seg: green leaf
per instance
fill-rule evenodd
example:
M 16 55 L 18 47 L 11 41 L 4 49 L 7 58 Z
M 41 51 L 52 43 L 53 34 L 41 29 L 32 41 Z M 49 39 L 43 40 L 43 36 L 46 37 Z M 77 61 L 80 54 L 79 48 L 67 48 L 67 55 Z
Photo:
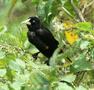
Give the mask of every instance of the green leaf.
M 84 31 L 91 32 L 92 30 L 92 24 L 89 22 L 79 22 L 81 23 L 77 23 L 76 26 L 79 30 L 80 31 Z
M 37 85 L 48 85 L 48 81 L 47 80 L 41 73 L 36 70 L 34 70 L 31 74 L 31 80 L 32 84 Z
M 11 88 L 13 88 L 15 90 L 21 90 L 21 89 L 25 83 L 25 86 L 28 82 L 30 78 L 29 79 L 30 75 L 30 72 L 26 71 L 24 74 L 18 73 L 16 73 L 16 75 L 14 79 L 13 83 L 10 84 Z
M 92 70 L 93 69 L 92 64 L 88 61 L 86 61 L 86 56 L 82 54 L 81 53 L 75 62 L 74 62 L 70 68 L 72 72 L 77 72 L 87 70 Z
M 8 85 L 4 84 L 2 85 L 0 85 L 0 90 L 10 90 L 8 87 Z
M 89 42 L 87 41 L 82 41 L 80 46 L 81 50 L 86 49 L 88 49 Z
M 21 90 L 21 88 L 22 84 L 18 81 L 17 82 L 13 82 L 10 86 L 12 86 L 10 87 L 14 89 L 12 90 Z
M 58 53 L 60 50 L 60 48 L 59 48 L 57 49 L 56 49 L 52 56 L 50 60 L 50 65 L 55 68 L 56 66 L 56 62 Z
M 25 62 L 17 58 L 16 61 L 17 65 L 19 65 L 21 69 L 25 69 Z
M 6 26 L 2 26 L 1 28 L 0 26 L 0 35 L 4 34 L 7 30 L 7 27 Z
M 60 83 L 59 81 L 58 85 L 55 90 L 74 90 L 74 89 L 65 83 Z
M 32 3 L 38 5 L 40 1 L 41 0 L 32 0 Z
M 21 72 L 19 71 L 21 71 L 21 68 L 16 61 L 11 60 L 9 64 L 9 68 L 12 70 Z
M 6 69 L 0 69 L 0 77 L 4 77 L 2 76 L 6 75 Z
M 45 10 L 46 16 L 50 16 L 49 15 L 50 12 L 51 14 L 51 11 L 52 5 L 54 0 L 48 0 L 48 1 L 45 5 Z M 48 17 L 46 17 L 46 18 L 47 18 Z
M 77 75 L 70 74 L 68 75 L 62 76 L 62 79 L 60 80 L 66 81 L 71 83 L 75 80 L 76 76 Z
M 90 54 L 92 58 L 93 61 L 94 59 L 94 47 L 92 50 L 91 48 Z
M 45 9 L 45 4 L 47 3 L 43 2 L 41 1 L 43 0 L 40 0 L 39 5 L 37 7 L 37 15 L 41 18 L 42 18 L 43 21 L 46 17 L 44 7 Z
M 75 89 L 77 90 L 88 90 L 88 89 L 82 86 L 80 86 Z
M 20 72 L 25 69 L 25 63 L 21 60 L 17 58 L 17 59 L 13 61 L 12 59 L 9 63 L 9 68 L 15 71 L 16 71 Z
M 1 51 L 0 52 L 0 59 L 3 59 L 5 56 L 5 52 Z

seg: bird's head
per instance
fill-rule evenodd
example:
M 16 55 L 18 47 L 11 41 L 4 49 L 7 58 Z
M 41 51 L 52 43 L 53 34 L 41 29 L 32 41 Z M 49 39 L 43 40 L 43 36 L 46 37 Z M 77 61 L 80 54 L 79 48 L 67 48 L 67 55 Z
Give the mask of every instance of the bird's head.
M 23 23 L 25 23 L 29 29 L 34 30 L 39 29 L 41 25 L 40 20 L 38 17 L 29 17 L 28 19 L 22 22 Z

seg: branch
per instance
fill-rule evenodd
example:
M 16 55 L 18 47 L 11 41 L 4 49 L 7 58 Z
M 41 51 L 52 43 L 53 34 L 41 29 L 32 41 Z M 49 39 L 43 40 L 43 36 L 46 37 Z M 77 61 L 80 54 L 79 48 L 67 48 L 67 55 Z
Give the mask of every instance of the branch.
M 94 2 L 94 0 L 92 1 L 88 4 L 86 4 L 88 3 L 84 4 L 84 8 L 82 9 L 82 13 L 84 13 L 86 8 L 90 7 Z
M 75 12 L 81 22 L 85 22 L 85 20 L 81 12 L 76 6 L 73 1 L 74 0 L 69 1 L 71 2 L 71 6 L 72 5 Z
M 92 1 L 88 4 L 86 8 L 90 6 L 94 3 L 94 0 Z

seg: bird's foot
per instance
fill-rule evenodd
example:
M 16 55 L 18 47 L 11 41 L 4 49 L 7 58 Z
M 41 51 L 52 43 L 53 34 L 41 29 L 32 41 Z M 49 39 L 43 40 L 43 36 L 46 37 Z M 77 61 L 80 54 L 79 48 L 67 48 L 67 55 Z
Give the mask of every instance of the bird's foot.
M 41 52 L 37 52 L 37 53 L 32 54 L 32 57 L 36 60 L 38 58 L 38 54 Z
M 44 63 L 44 64 L 48 64 L 46 65 L 50 66 L 49 61 L 49 59 L 46 59 Z

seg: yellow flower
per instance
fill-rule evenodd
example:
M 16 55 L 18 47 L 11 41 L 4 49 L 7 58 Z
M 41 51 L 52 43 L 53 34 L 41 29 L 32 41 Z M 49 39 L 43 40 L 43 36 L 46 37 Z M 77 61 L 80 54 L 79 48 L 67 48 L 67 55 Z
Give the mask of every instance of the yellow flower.
M 77 34 L 76 34 L 72 31 L 65 31 L 66 41 L 67 39 L 68 43 L 72 45 L 77 39 L 78 41 L 78 37 L 79 38 Z

